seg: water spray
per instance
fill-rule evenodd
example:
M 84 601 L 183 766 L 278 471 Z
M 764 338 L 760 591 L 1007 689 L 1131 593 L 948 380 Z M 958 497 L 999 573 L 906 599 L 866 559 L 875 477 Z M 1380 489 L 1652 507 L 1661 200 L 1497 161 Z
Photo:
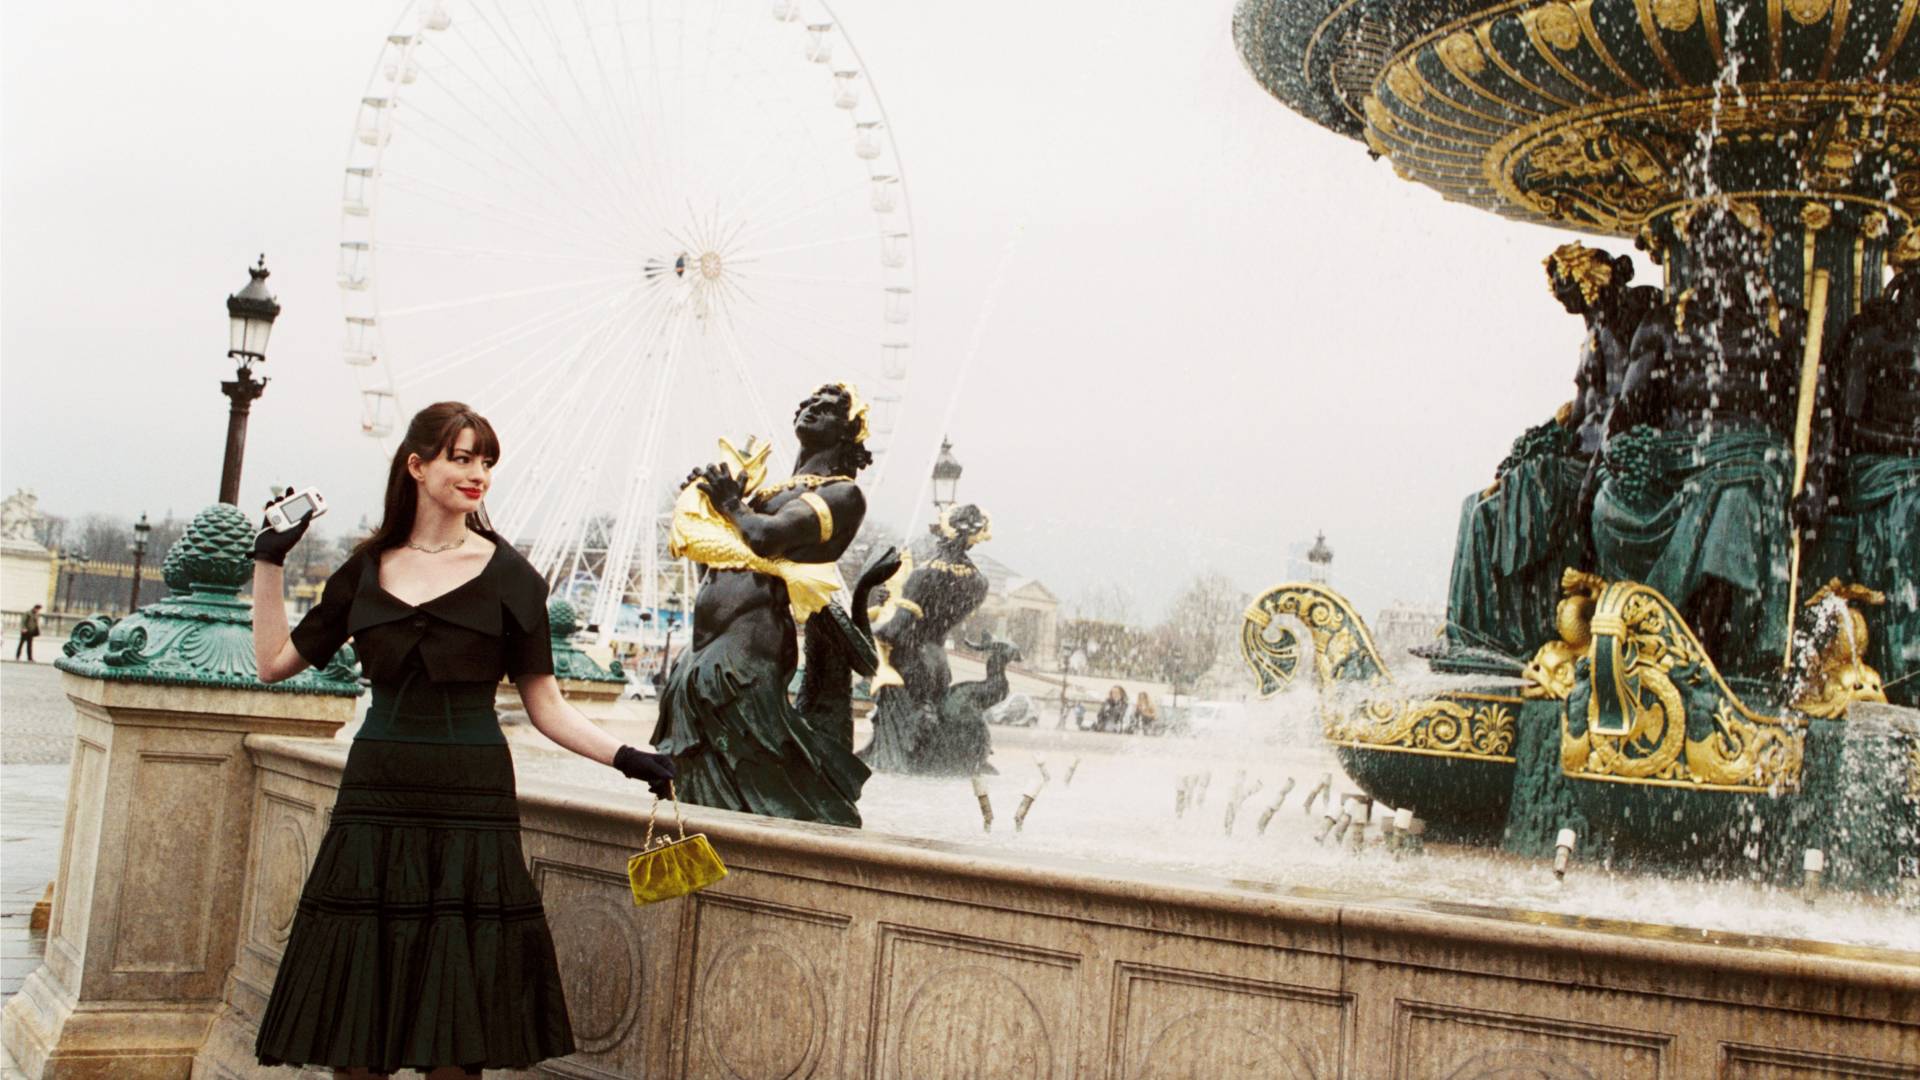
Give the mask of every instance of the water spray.
M 1243 787 L 1244 771 L 1242 771 L 1240 777 L 1236 782 L 1234 793 L 1225 811 L 1224 830 L 1227 835 L 1231 835 L 1241 806 L 1264 787 L 1264 781 L 1256 779 L 1250 787 Z
M 1807 904 L 1812 905 L 1822 890 L 1826 859 L 1823 850 L 1811 847 L 1803 852 L 1803 882 L 1802 895 Z
M 1176 817 L 1182 817 L 1193 801 L 1194 790 L 1199 780 L 1199 775 L 1190 773 L 1182 775 L 1178 778 L 1176 790 L 1175 809 Z
M 1022 794 L 1020 803 L 1013 817 L 1016 832 L 1022 831 L 1025 819 L 1041 791 L 1051 779 L 1042 764 L 1039 778 Z
M 1199 775 L 1197 787 L 1193 791 L 1193 803 L 1197 806 L 1204 806 L 1207 791 L 1210 786 L 1212 775 L 1212 770 L 1208 769 Z
M 983 830 L 990 833 L 994 817 L 989 794 L 982 776 L 974 774 L 971 778 L 971 785 L 980 809 L 983 825 Z
M 1296 785 L 1296 780 L 1289 776 L 1282 785 L 1277 797 L 1263 812 L 1257 823 L 1257 831 L 1259 835 L 1264 835 L 1273 817 Z
M 1071 762 L 1067 770 L 1063 780 L 1063 786 L 1070 787 L 1082 759 L 1076 756 Z
M 1563 883 L 1568 866 L 1576 845 L 1577 839 L 1575 831 L 1570 828 L 1561 828 L 1556 839 L 1556 848 L 1553 865 L 1553 872 L 1556 880 Z
M 1353 796 L 1346 796 L 1341 803 L 1341 809 L 1336 822 L 1333 827 L 1332 839 L 1336 846 L 1343 842 L 1354 821 L 1355 815 L 1355 800 Z

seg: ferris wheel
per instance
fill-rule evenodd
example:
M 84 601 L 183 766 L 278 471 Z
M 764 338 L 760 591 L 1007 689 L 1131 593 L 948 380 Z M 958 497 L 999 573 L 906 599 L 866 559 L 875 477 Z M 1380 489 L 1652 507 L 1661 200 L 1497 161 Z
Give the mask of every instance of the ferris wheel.
M 793 453 L 790 408 L 822 381 L 852 381 L 871 405 L 869 491 L 882 484 L 912 369 L 914 242 L 904 173 L 874 81 L 830 8 L 809 0 L 412 0 L 383 44 L 358 109 L 345 171 L 338 276 L 344 307 L 344 359 L 359 378 L 361 432 L 389 451 L 411 411 L 436 400 L 463 399 L 490 417 L 504 442 L 494 523 L 559 590 L 575 590 L 605 638 L 626 611 L 653 609 L 673 574 L 658 541 L 667 505 L 689 468 L 715 458 L 715 437 L 772 439 L 777 459 Z

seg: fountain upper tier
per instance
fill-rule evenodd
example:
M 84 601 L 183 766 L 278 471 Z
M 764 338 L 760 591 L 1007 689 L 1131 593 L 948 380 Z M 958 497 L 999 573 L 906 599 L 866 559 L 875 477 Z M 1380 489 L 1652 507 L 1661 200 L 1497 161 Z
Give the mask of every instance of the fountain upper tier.
M 1390 159 L 1398 175 L 1510 218 L 1636 238 L 1656 254 L 1674 250 L 1673 214 L 1705 199 L 1734 195 L 1760 206 L 1774 239 L 1771 276 L 1782 299 L 1802 304 L 1814 264 L 1830 270 L 1840 316 L 1879 290 L 1886 250 L 1920 211 L 1920 0 L 1579 0 L 1575 3 L 1480 0 L 1241 0 L 1234 26 L 1236 45 L 1261 84 L 1290 107 Z M 1692 271 L 1668 264 L 1670 275 L 1683 287 Z

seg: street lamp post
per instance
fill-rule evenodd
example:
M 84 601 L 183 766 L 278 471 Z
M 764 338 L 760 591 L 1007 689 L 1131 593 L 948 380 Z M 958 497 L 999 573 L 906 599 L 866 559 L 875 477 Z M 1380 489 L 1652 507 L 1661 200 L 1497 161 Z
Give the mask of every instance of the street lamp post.
M 257 266 L 249 268 L 250 281 L 241 291 L 228 297 L 227 304 L 230 320 L 230 358 L 237 361 L 235 378 L 221 383 L 223 392 L 231 400 L 219 501 L 237 506 L 248 418 L 252 403 L 263 393 L 267 380 L 253 376 L 252 365 L 263 361 L 272 325 L 281 309 L 274 297 L 267 291 L 265 281 L 269 274 L 262 255 Z
M 932 471 L 933 502 L 937 511 L 944 511 L 957 503 L 957 485 L 963 470 L 961 463 L 953 456 L 951 441 L 943 436 L 943 442 Z
M 68 560 L 69 566 L 69 571 L 63 610 L 70 612 L 74 609 L 72 595 L 76 579 L 91 560 L 85 555 L 74 555 Z
M 135 536 L 131 549 L 134 558 L 130 599 L 128 609 L 130 613 L 137 610 L 141 583 L 141 570 L 148 543 L 148 536 L 151 531 L 151 526 L 144 511 L 133 527 Z

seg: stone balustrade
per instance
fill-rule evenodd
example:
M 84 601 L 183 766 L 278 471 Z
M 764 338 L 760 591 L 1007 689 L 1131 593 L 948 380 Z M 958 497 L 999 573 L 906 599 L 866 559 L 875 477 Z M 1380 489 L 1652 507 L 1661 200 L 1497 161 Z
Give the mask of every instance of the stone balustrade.
M 713 888 L 688 899 L 634 909 L 623 871 L 646 826 L 646 797 L 610 806 L 605 795 L 530 783 L 521 793 L 526 852 L 554 931 L 580 1051 L 542 1074 L 581 1077 L 1461 1077 L 1920 1077 L 1920 956 L 1471 908 L 1382 901 L 984 853 L 961 847 L 689 807 L 688 826 L 709 835 L 733 872 Z M 252 1038 L 345 762 L 344 742 L 274 732 L 331 730 L 341 698 L 108 685 L 68 675 L 81 722 L 48 962 L 5 1010 L 5 1044 L 30 1076 L 273 1076 L 252 1062 Z M 224 734 L 226 751 L 191 745 L 172 727 Z

